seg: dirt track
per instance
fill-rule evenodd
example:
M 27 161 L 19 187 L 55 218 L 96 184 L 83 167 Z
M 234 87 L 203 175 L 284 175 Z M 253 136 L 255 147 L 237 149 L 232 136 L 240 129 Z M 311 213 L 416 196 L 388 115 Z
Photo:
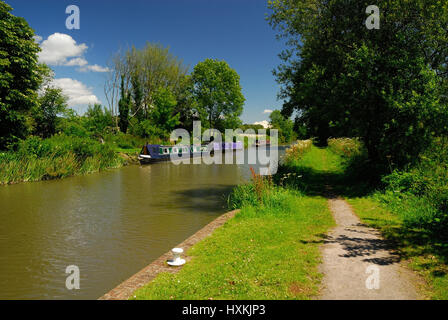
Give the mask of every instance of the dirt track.
M 394 300 L 398 299 L 409 300 L 421 299 L 414 286 L 416 282 L 415 275 L 399 263 L 399 257 L 391 251 L 388 243 L 379 234 L 377 230 L 363 226 L 346 201 L 338 199 L 329 199 L 329 205 L 337 225 L 328 235 L 322 248 L 323 261 L 320 270 L 324 275 L 322 293 L 319 299 L 328 300 L 337 300 L 341 299 L 356 300 L 360 299 L 365 300 Z M 379 282 L 374 281 L 375 274 L 379 274 Z M 374 288 L 379 283 L 379 289 Z

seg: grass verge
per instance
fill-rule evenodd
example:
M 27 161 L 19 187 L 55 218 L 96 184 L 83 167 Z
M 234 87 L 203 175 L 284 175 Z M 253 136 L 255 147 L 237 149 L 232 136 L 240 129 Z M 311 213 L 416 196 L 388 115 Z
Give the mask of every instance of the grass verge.
M 239 214 L 213 233 L 210 237 L 191 248 L 188 254 L 194 258 L 177 274 L 162 273 L 157 276 L 155 280 L 135 292 L 135 299 L 309 299 L 317 294 L 321 277 L 317 269 L 320 262 L 319 246 L 322 240 L 322 236 L 334 223 L 328 208 L 326 199 L 318 197 L 306 197 L 294 191 L 276 188 L 271 191 L 269 204 L 259 207 L 248 205 L 243 207 Z

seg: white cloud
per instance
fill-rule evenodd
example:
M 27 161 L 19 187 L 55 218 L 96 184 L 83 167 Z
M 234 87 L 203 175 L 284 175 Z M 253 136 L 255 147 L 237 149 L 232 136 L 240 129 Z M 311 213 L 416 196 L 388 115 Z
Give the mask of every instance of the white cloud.
M 273 110 L 267 109 L 266 109 L 262 112 L 265 114 L 269 114 L 273 112 Z
M 83 58 L 74 58 L 70 60 L 64 65 L 67 66 L 85 66 L 89 63 Z
M 39 60 L 44 63 L 54 66 L 63 65 L 67 65 L 67 59 L 74 57 L 81 57 L 85 52 L 89 48 L 84 44 L 77 44 L 76 42 L 70 35 L 58 33 L 54 33 L 41 43 L 41 48 L 42 50 L 39 54 Z
M 53 79 L 52 85 L 56 87 L 61 88 L 64 94 L 69 98 L 68 103 L 69 107 L 72 107 L 82 105 L 87 105 L 91 104 L 92 105 L 96 103 L 101 103 L 97 97 L 93 93 L 91 89 L 81 82 L 77 80 L 69 78 L 62 78 L 58 79 Z
M 95 65 L 91 65 L 87 66 L 84 67 L 79 69 L 79 71 L 84 72 L 92 71 L 95 72 L 109 72 L 110 70 L 110 69 L 106 67 L 102 67 L 96 64 Z
M 263 127 L 263 128 L 267 129 L 271 127 L 268 121 L 265 120 L 263 121 L 253 123 L 256 125 L 262 125 Z
M 70 35 L 59 33 L 54 33 L 41 43 L 43 37 L 37 36 L 35 38 L 36 42 L 40 44 L 42 50 L 39 54 L 39 61 L 47 64 L 51 66 L 73 66 L 82 67 L 77 70 L 83 72 L 91 71 L 94 72 L 108 72 L 110 69 L 96 65 L 89 65 L 88 61 L 83 57 L 88 48 L 87 44 L 78 44 Z

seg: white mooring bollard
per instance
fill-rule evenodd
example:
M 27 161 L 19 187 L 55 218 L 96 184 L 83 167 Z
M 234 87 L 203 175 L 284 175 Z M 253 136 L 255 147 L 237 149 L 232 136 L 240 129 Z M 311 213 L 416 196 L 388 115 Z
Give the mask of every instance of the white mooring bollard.
M 168 260 L 167 263 L 171 266 L 181 266 L 185 264 L 186 263 L 185 259 L 182 259 L 181 256 L 182 252 L 183 254 L 183 249 L 181 248 L 174 248 L 173 250 L 172 248 L 173 258 L 172 260 Z

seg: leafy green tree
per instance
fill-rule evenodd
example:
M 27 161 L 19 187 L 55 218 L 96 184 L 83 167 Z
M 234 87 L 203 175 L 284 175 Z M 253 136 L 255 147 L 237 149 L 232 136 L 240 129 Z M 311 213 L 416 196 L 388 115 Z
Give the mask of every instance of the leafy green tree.
M 297 137 L 299 140 L 303 140 L 309 138 L 308 130 L 306 125 L 301 118 L 302 117 L 296 117 L 294 121 L 293 131 L 296 133 Z
M 111 109 L 116 110 L 118 107 L 118 103 L 120 95 L 119 85 L 122 77 L 124 77 L 124 85 L 127 91 L 132 85 L 142 96 L 137 98 L 138 102 L 141 100 L 140 110 L 142 111 L 144 118 L 148 118 L 150 113 L 150 109 L 154 102 L 154 96 L 158 89 L 162 87 L 168 88 L 175 94 L 176 98 L 183 80 L 188 71 L 188 67 L 184 65 L 182 61 L 171 53 L 169 49 L 159 44 L 147 43 L 143 48 L 139 49 L 133 47 L 126 51 L 117 53 L 112 59 L 110 65 L 111 71 L 105 85 L 105 93 Z
M 236 71 L 231 68 L 225 61 L 220 61 L 211 59 L 207 59 L 197 64 L 191 76 L 193 84 L 193 93 L 198 104 L 198 109 L 201 117 L 206 117 L 209 127 L 221 130 L 226 128 L 221 126 L 226 124 L 224 120 L 228 119 L 232 125 L 237 125 L 235 119 L 241 115 L 243 110 L 243 105 L 245 101 L 240 84 L 240 78 Z
M 217 124 L 217 128 L 221 128 L 221 130 L 230 129 L 236 129 L 241 127 L 243 123 L 239 116 L 241 115 L 237 113 L 233 113 L 231 114 L 225 115 L 218 119 Z
M 308 0 L 298 1 L 279 0 L 269 2 L 272 14 L 269 18 L 271 25 L 279 30 L 290 46 L 281 56 L 285 62 L 276 70 L 277 79 L 283 86 L 280 96 L 287 100 L 283 109 L 284 114 L 290 115 L 297 110 L 301 122 L 306 122 L 309 135 L 316 136 L 323 143 L 328 137 L 353 136 L 362 138 L 366 146 L 371 162 L 379 164 L 381 170 L 386 168 L 389 159 L 398 166 L 403 166 L 416 160 L 435 135 L 442 134 L 447 126 L 447 112 L 443 97 L 447 95 L 446 87 L 447 79 L 446 63 L 448 56 L 448 2 L 439 0 L 434 1 L 414 0 L 407 1 L 385 0 L 380 3 L 381 26 L 379 30 L 368 30 L 365 25 L 366 16 L 365 11 L 370 2 L 363 0 Z
M 151 120 L 147 119 L 142 121 L 138 121 L 135 117 L 130 120 L 131 127 L 130 125 L 130 133 L 136 136 L 143 138 L 150 138 L 150 141 L 156 141 L 161 138 L 164 139 L 168 139 L 167 133 L 160 128 L 155 126 Z
M 156 92 L 154 96 L 154 107 L 151 112 L 151 119 L 156 127 L 162 130 L 166 133 L 170 133 L 180 122 L 180 114 L 175 112 L 175 108 L 177 104 L 174 94 L 167 88 L 159 88 Z
M 39 97 L 38 106 L 33 109 L 33 117 L 35 122 L 35 126 L 34 130 L 36 135 L 42 136 L 44 138 L 50 137 L 56 133 L 56 129 L 58 126 L 61 119 L 57 116 L 61 116 L 67 109 L 67 98 L 62 93 L 62 89 L 59 88 L 48 87 L 44 89 L 43 96 Z
M 68 136 L 75 136 L 84 138 L 89 136 L 88 125 L 87 126 L 88 119 L 87 117 L 78 115 L 76 111 L 72 109 L 67 109 L 64 113 L 63 117 L 59 118 L 58 123 L 57 131 L 63 133 Z
M 9 145 L 26 136 L 29 131 L 29 127 L 27 117 L 29 111 L 37 106 L 38 100 L 37 90 L 42 81 L 42 77 L 38 63 L 37 53 L 39 52 L 39 47 L 34 38 L 34 32 L 23 18 L 13 16 L 10 12 L 12 8 L 4 2 L 0 1 L 0 149 L 3 149 Z
M 132 112 L 131 117 L 135 117 L 139 120 L 143 120 L 145 116 L 143 106 L 143 91 L 139 78 L 136 74 L 134 74 L 131 79 L 132 87 L 132 96 L 133 100 L 132 107 Z M 123 82 L 122 85 L 123 87 Z
M 281 142 L 290 142 L 293 138 L 294 134 L 293 129 L 294 123 L 289 118 L 285 118 L 279 110 L 274 110 L 270 115 L 270 124 L 272 129 L 277 129 L 279 132 L 279 138 Z
M 181 82 L 179 88 L 175 94 L 177 102 L 175 112 L 180 115 L 178 128 L 179 127 L 189 130 L 192 130 L 193 126 L 193 121 L 200 120 L 200 114 L 198 109 L 198 105 L 193 95 L 192 90 L 193 84 L 191 80 L 191 76 L 185 76 Z
M 118 123 L 120 130 L 122 133 L 126 133 L 128 128 L 129 122 L 129 113 L 131 105 L 131 95 L 129 92 L 127 93 L 124 87 L 124 77 L 122 77 L 122 80 L 120 88 L 121 88 L 121 96 L 119 102 L 119 123 Z
M 86 119 L 86 125 L 89 131 L 96 135 L 101 135 L 105 133 L 107 128 L 115 128 L 115 118 L 110 110 L 104 108 L 99 104 L 95 104 L 93 107 L 89 106 L 87 111 L 85 115 Z
M 239 127 L 244 131 L 249 130 L 247 129 L 251 129 L 255 131 L 256 133 L 259 130 L 264 129 L 263 125 L 257 124 L 244 124 Z

